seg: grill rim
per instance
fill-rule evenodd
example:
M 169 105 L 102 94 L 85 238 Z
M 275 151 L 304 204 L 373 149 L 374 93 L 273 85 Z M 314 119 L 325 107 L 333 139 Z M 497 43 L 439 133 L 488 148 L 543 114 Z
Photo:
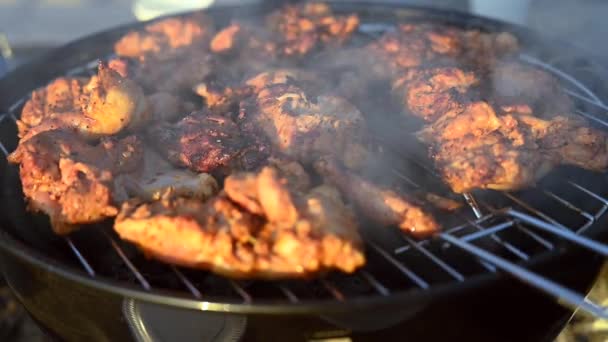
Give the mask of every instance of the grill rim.
M 410 302 L 434 299 L 502 279 L 505 275 L 501 273 L 486 272 L 468 277 L 462 282 L 449 282 L 432 286 L 428 289 L 414 288 L 405 291 L 393 292 L 387 296 L 374 295 L 367 297 L 350 298 L 342 302 L 334 299 L 310 300 L 294 303 L 285 300 L 279 301 L 256 300 L 253 304 L 233 301 L 219 301 L 212 296 L 207 300 L 196 300 L 182 292 L 156 288 L 149 292 L 137 286 L 105 277 L 92 277 L 83 271 L 62 263 L 13 238 L 4 229 L 0 233 L 0 248 L 13 257 L 18 258 L 42 270 L 84 285 L 123 296 L 156 303 L 197 310 L 242 313 L 282 314 L 287 313 L 351 312 L 384 306 L 399 306 Z M 558 47 L 570 46 L 569 43 L 541 37 L 535 32 L 520 26 L 456 11 L 397 4 L 382 4 L 356 1 L 335 3 L 327 1 L 338 12 L 349 11 L 363 14 L 376 11 L 387 13 L 394 11 L 397 18 L 413 17 L 455 24 L 464 27 L 475 27 L 490 31 L 503 30 L 513 33 L 525 42 L 531 41 L 541 47 L 540 51 L 549 53 L 556 43 Z M 0 89 L 7 88 L 14 82 L 18 82 L 20 75 L 31 75 L 35 71 L 46 70 L 45 77 L 35 76 L 39 80 L 60 76 L 66 67 L 48 67 L 49 63 L 66 54 L 67 65 L 75 59 L 79 60 L 81 65 L 101 55 L 95 52 L 99 50 L 108 51 L 102 47 L 117 39 L 128 30 L 142 27 L 148 23 L 170 17 L 179 17 L 193 12 L 185 12 L 178 14 L 168 15 L 151 20 L 126 24 L 83 37 L 55 49 L 12 71 L 0 80 Z M 211 16 L 227 16 L 244 11 L 265 13 L 266 9 L 260 5 L 253 4 L 244 6 L 221 6 L 203 11 Z M 535 254 L 531 260 L 524 263 L 527 267 L 535 267 L 556 259 L 579 248 L 573 247 L 567 250 L 559 248 Z M 608 221 L 608 215 L 603 215 L 584 236 L 594 238 L 598 236 L 601 229 L 597 229 Z M 5 108 L 19 99 L 0 98 L 0 108 Z M 74 58 L 74 52 L 80 52 L 92 56 Z M 513 262 L 521 266 L 523 262 Z M 47 69 L 56 70 L 49 73 Z M 13 97 L 17 92 L 12 90 Z

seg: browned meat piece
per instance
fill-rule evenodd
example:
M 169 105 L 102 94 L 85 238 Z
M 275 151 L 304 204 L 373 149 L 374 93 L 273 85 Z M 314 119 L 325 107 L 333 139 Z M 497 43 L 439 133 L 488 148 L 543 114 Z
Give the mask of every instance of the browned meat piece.
M 30 98 L 25 104 L 22 111 L 21 116 L 17 123 L 19 130 L 19 136 L 23 136 L 31 127 L 39 125 L 45 118 L 55 115 L 62 115 L 68 113 L 78 113 L 81 106 L 81 96 L 83 92 L 83 87 L 87 81 L 85 78 L 68 78 L 62 77 L 54 80 L 46 86 L 33 91 Z
M 329 6 L 322 3 L 306 3 L 302 5 L 288 5 L 270 14 L 266 19 L 266 25 L 261 29 L 257 23 L 241 23 L 235 22 L 217 33 L 211 42 L 210 47 L 213 52 L 227 54 L 253 55 L 257 57 L 252 59 L 258 62 L 260 58 L 274 59 L 278 55 L 282 57 L 301 57 L 324 46 L 337 46 L 349 39 L 352 34 L 358 27 L 359 21 L 358 17 L 354 14 L 346 16 L 333 14 Z
M 403 24 L 398 26 L 394 32 L 388 32 L 369 46 L 384 62 L 388 62 L 392 70 L 398 70 L 404 68 L 418 67 L 432 63 L 442 64 L 436 60 L 447 57 L 450 62 L 462 53 L 462 39 L 460 36 L 461 31 L 455 28 L 429 24 Z
M 559 164 L 569 164 L 595 171 L 602 171 L 608 169 L 608 137 L 604 132 L 592 128 L 581 118 L 559 115 L 547 120 L 532 115 L 532 110 L 527 106 L 502 107 L 499 115 L 485 102 L 476 102 L 467 105 L 464 111 L 455 115 L 445 115 L 435 122 L 426 126 L 418 135 L 419 139 L 432 146 L 431 154 L 446 181 L 455 192 L 466 192 L 476 188 L 488 188 L 502 190 L 515 190 L 533 184 L 551 169 Z
M 280 188 L 280 187 L 267 184 L 268 182 L 268 172 L 257 175 L 252 173 L 239 172 L 241 173 L 234 173 L 225 179 L 224 186 L 224 190 L 229 197 L 234 201 L 250 212 L 259 215 L 264 215 L 264 210 L 259 200 L 261 193 L 268 194 L 269 190 Z M 290 186 L 291 190 L 301 193 L 305 193 L 310 190 L 311 184 L 310 177 L 299 163 L 292 161 L 271 157 L 268 161 L 273 171 L 277 173 L 279 177 L 285 180 Z M 279 199 L 272 200 L 266 205 L 285 205 L 285 209 L 277 208 L 276 213 L 271 212 L 267 212 L 266 216 L 289 215 L 296 217 L 296 210 L 289 200 L 280 200 L 281 197 L 290 197 L 286 193 L 274 195 Z M 267 199 L 273 196 L 266 196 Z
M 239 110 L 239 103 L 259 92 L 265 87 L 275 84 L 289 83 L 295 80 L 307 89 L 313 89 L 317 92 L 322 92 L 328 88 L 328 84 L 314 73 L 294 68 L 283 68 L 279 69 L 269 68 L 265 68 L 272 71 L 257 73 L 253 77 L 246 80 L 242 79 L 242 75 L 246 75 L 251 72 L 243 70 L 237 73 L 241 76 L 236 76 L 235 70 L 230 71 L 234 74 L 213 75 L 194 87 L 195 92 L 205 100 L 205 105 L 214 113 L 222 115 L 228 112 L 234 112 Z M 222 66 L 219 70 L 224 70 Z
M 97 222 L 117 214 L 116 202 L 113 196 L 114 180 L 117 175 L 135 171 L 141 163 L 142 148 L 139 139 L 135 136 L 129 136 L 122 139 L 112 138 L 103 138 L 99 144 L 93 146 L 77 136 L 69 132 L 52 130 L 41 133 L 24 142 L 21 142 L 15 151 L 9 155 L 8 159 L 11 163 L 20 164 L 20 174 L 23 191 L 29 203 L 29 210 L 43 212 L 49 216 L 54 231 L 59 234 L 66 234 L 77 228 L 77 225 Z
M 482 70 L 492 70 L 498 62 L 505 58 L 513 56 L 520 48 L 518 39 L 512 34 L 508 32 L 500 32 L 496 33 L 488 32 L 484 32 L 477 30 L 468 30 L 463 33 L 463 55 L 460 60 L 472 65 L 475 69 Z
M 137 58 L 142 60 L 150 56 L 156 58 L 165 59 L 173 56 L 190 48 L 205 48 L 208 41 L 213 33 L 213 25 L 211 19 L 200 13 L 189 17 L 181 18 L 168 18 L 148 24 L 142 31 L 132 31 L 125 35 L 116 43 L 114 48 L 117 55 L 122 57 Z
M 573 111 L 572 104 L 555 79 L 543 71 L 512 61 L 497 60 L 500 50 L 480 57 L 492 60 L 491 67 L 480 74 L 453 67 L 417 68 L 404 69 L 393 83 L 393 93 L 400 101 L 406 113 L 422 118 L 429 123 L 417 135 L 420 140 L 430 145 L 431 156 L 444 179 L 456 193 L 478 189 L 516 190 L 532 184 L 558 164 L 571 164 L 592 170 L 602 170 L 608 168 L 608 157 L 606 145 L 606 135 L 569 116 Z M 478 44 L 483 51 L 493 44 L 483 37 L 470 34 L 468 44 Z M 451 39 L 440 39 L 448 47 Z M 507 38 L 502 44 L 510 45 Z M 547 121 L 541 117 L 554 118 Z M 484 63 L 476 60 L 477 66 Z
M 226 178 L 225 183 L 225 189 L 226 193 L 232 200 L 246 208 L 251 212 L 258 215 L 264 215 L 270 222 L 280 222 L 290 226 L 295 224 L 298 219 L 298 211 L 295 204 L 292 199 L 291 191 L 286 187 L 287 179 L 279 177 L 277 170 L 271 167 L 264 167 L 258 174 L 250 173 L 235 173 Z
M 97 76 L 92 77 L 87 84 L 74 88 L 60 106 L 58 111 L 55 106 L 42 105 L 38 98 L 25 107 L 24 119 L 19 121 L 22 142 L 41 132 L 56 129 L 69 129 L 88 139 L 95 139 L 105 135 L 110 135 L 118 133 L 125 129 L 131 129 L 139 127 L 150 118 L 149 106 L 140 87 L 133 81 L 123 77 L 104 63 L 100 63 Z M 60 89 L 62 82 L 52 84 L 45 91 L 47 95 L 56 96 L 55 91 Z
M 441 117 L 433 123 L 426 126 L 423 130 L 418 133 L 418 138 L 425 143 L 439 142 L 449 140 L 459 139 L 469 135 L 476 137 L 484 136 L 488 133 L 498 130 L 503 124 L 500 117 L 498 117 L 494 110 L 487 102 L 480 101 L 471 103 L 464 105 L 463 112 L 452 112 Z
M 239 102 L 251 95 L 252 91 L 251 87 L 242 86 L 241 81 L 235 78 L 231 79 L 224 78 L 220 79 L 214 77 L 210 77 L 198 84 L 194 88 L 194 92 L 203 98 L 205 107 L 215 114 L 222 115 L 231 112 L 238 112 Z
M 516 147 L 506 138 L 498 132 L 493 132 L 485 135 L 476 137 L 469 135 L 460 139 L 443 141 L 431 148 L 431 154 L 444 179 L 454 192 L 461 193 L 477 189 L 516 190 L 533 184 L 555 166 L 559 162 L 548 154 L 534 147 L 522 146 Z
M 472 100 L 471 88 L 475 87 L 480 82 L 474 73 L 465 71 L 458 68 L 446 67 L 448 68 L 419 69 L 413 69 L 407 72 L 393 83 L 393 92 L 406 110 L 410 113 L 427 121 L 434 121 L 445 115 L 453 115 L 463 111 L 467 101 Z
M 359 23 L 359 19 L 356 14 L 347 15 L 334 15 L 328 5 L 323 3 L 307 2 L 298 6 L 286 6 L 282 9 L 270 15 L 267 19 L 268 26 L 271 31 L 278 33 L 280 50 L 282 54 L 287 56 L 300 55 L 305 55 L 311 51 L 318 48 L 321 44 L 330 45 L 340 45 L 349 38 L 358 27 Z
M 344 206 L 335 190 L 328 187 L 315 188 L 305 195 L 292 193 L 284 180 L 270 168 L 265 168 L 258 174 L 241 174 L 234 176 L 240 179 L 254 178 L 254 182 L 264 183 L 265 191 L 256 194 L 254 199 L 265 208 L 257 216 L 239 207 L 226 194 L 221 194 L 204 203 L 181 198 L 157 201 L 149 204 L 131 203 L 125 204 L 115 223 L 115 229 L 122 238 L 135 243 L 150 256 L 171 263 L 195 268 L 206 269 L 232 278 L 263 278 L 268 279 L 309 277 L 334 269 L 350 274 L 365 263 L 361 239 L 357 233 L 357 225 L 351 212 Z M 271 203 L 277 194 L 282 194 L 287 206 L 294 208 L 290 216 L 276 209 L 277 203 Z
M 459 66 L 467 65 L 485 69 L 492 66 L 498 59 L 511 54 L 520 48 L 516 37 L 509 33 L 487 33 L 476 30 L 465 30 L 455 27 L 430 23 L 419 23 L 417 24 L 404 24 L 398 25 L 395 31 L 387 33 L 378 40 L 372 43 L 368 48 L 384 62 L 388 64 L 389 70 L 393 72 L 406 68 L 439 65 Z
M 253 132 L 242 129 L 230 117 L 218 116 L 202 111 L 192 113 L 174 124 L 160 123 L 150 129 L 149 134 L 156 149 L 164 156 L 177 166 L 187 167 L 193 171 L 211 173 L 215 175 L 224 175 L 233 170 L 251 170 L 258 166 L 269 156 L 270 148 L 260 137 Z
M 583 118 L 572 116 L 565 116 L 559 115 L 549 120 L 545 120 L 532 116 L 521 115 L 516 117 L 520 126 L 527 134 L 539 147 L 543 152 L 551 155 L 563 164 L 568 164 L 595 171 L 605 171 L 608 167 L 608 135 L 604 132 L 600 130 L 592 128 Z
M 459 209 L 463 206 L 463 203 L 459 201 L 443 196 L 436 194 L 428 192 L 423 193 L 418 195 L 431 204 L 436 208 L 446 211 L 455 211 Z
M 605 172 L 608 168 L 608 137 L 605 132 L 591 127 L 583 120 L 579 118 L 559 116 L 552 119 L 548 128 L 547 133 L 540 142 L 541 148 L 549 152 L 558 156 L 563 164 L 568 164 L 595 171 Z
M 111 58 L 108 62 L 108 67 L 112 69 L 117 72 L 120 76 L 127 78 L 131 77 L 133 72 L 133 68 L 130 64 L 128 59 L 126 58 L 122 58 L 118 57 L 116 58 Z
M 362 213 L 371 220 L 378 224 L 386 226 L 395 225 L 405 232 L 416 237 L 426 237 L 435 233 L 441 228 L 432 216 L 404 196 L 389 189 L 383 188 L 347 170 L 334 159 L 330 158 L 321 158 L 314 165 L 316 171 L 325 178 L 328 183 L 336 186 L 348 198 L 353 201 Z
M 251 69 L 260 69 L 272 62 L 276 61 L 278 56 L 277 51 L 278 47 L 272 33 L 265 30 L 258 23 L 240 22 L 234 22 L 218 32 L 211 41 L 210 50 L 215 53 L 227 58 L 236 63 L 241 63 L 246 62 L 254 65 Z
M 367 150 L 368 140 L 366 124 L 361 113 L 351 104 L 342 98 L 322 95 L 315 98 L 309 98 L 307 94 L 297 81 L 290 78 L 284 84 L 282 77 L 275 76 L 273 71 L 263 75 L 259 75 L 247 83 L 259 89 L 246 105 L 243 110 L 263 131 L 275 147 L 281 152 L 304 163 L 311 163 L 321 155 L 332 154 L 344 161 L 350 167 L 356 168 L 364 163 L 368 156 Z M 264 82 L 259 83 L 260 80 L 268 80 L 268 83 Z M 279 75 L 282 71 L 276 71 Z

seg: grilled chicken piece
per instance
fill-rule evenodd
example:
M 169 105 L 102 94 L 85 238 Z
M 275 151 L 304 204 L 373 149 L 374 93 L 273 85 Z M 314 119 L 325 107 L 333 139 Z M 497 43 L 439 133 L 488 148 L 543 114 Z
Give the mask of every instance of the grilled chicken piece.
M 594 171 L 605 171 L 608 167 L 608 135 L 604 132 L 600 130 L 592 128 L 583 118 L 572 116 L 556 116 L 549 120 L 545 120 L 532 116 L 521 115 L 516 117 L 519 123 L 528 133 L 543 152 L 551 155 L 562 164 L 568 164 Z
M 61 77 L 54 80 L 46 86 L 33 91 L 30 98 L 25 104 L 22 110 L 21 116 L 17 123 L 20 138 L 31 128 L 38 125 L 46 118 L 58 115 L 79 113 L 81 105 L 81 96 L 83 93 L 83 87 L 87 82 L 87 78 L 77 78 Z
M 211 51 L 227 60 L 232 65 L 248 64 L 249 69 L 260 71 L 273 63 L 277 62 L 279 56 L 277 42 L 272 33 L 266 30 L 258 23 L 242 22 L 234 22 L 218 32 L 211 41 L 210 46 Z
M 282 71 L 276 71 L 259 75 L 247 83 L 258 90 L 243 109 L 255 123 L 265 134 L 276 148 L 281 152 L 304 163 L 311 163 L 322 155 L 331 154 L 336 156 L 346 163 L 348 167 L 356 168 L 362 165 L 368 157 L 367 145 L 368 139 L 366 125 L 362 115 L 352 104 L 342 98 L 331 96 L 321 96 L 309 98 L 307 93 L 297 81 L 287 77 L 287 83 L 280 75 Z M 268 80 L 260 84 L 260 80 Z
M 430 153 L 446 182 L 458 193 L 470 191 L 476 188 L 487 188 L 501 190 L 516 190 L 532 184 L 559 164 L 568 164 L 595 171 L 602 171 L 608 169 L 608 134 L 592 128 L 581 118 L 560 115 L 547 120 L 527 114 L 522 114 L 512 111 L 508 114 L 497 115 L 486 102 L 478 102 L 469 105 L 464 112 L 453 117 L 445 116 L 418 133 L 418 138 L 431 146 Z
M 297 217 L 297 212 L 289 199 L 284 199 L 290 197 L 289 193 L 279 185 L 275 184 L 270 184 L 275 177 L 272 173 L 273 178 L 269 178 L 269 172 L 257 174 L 252 173 L 241 172 L 232 174 L 224 180 L 224 190 L 229 197 L 234 201 L 250 212 L 259 215 L 265 215 L 264 209 L 259 201 L 259 194 L 266 194 L 265 198 L 270 198 L 268 205 L 279 205 L 276 210 L 266 211 L 266 217 L 282 215 Z M 306 193 L 310 188 L 311 184 L 310 177 L 298 162 L 272 157 L 268 159 L 270 167 L 272 165 L 272 171 L 277 173 L 280 178 L 285 180 L 290 186 L 291 190 L 302 193 Z M 283 190 L 283 193 L 278 193 L 274 196 L 268 196 L 269 191 L 278 191 Z M 285 206 L 282 210 L 281 206 Z
M 429 144 L 444 141 L 458 139 L 471 135 L 475 137 L 479 137 L 500 129 L 503 123 L 492 107 L 487 102 L 479 101 L 463 105 L 463 110 L 460 112 L 452 112 L 441 117 L 435 122 L 424 127 L 417 135 L 420 140 Z
M 265 191 L 256 193 L 254 198 L 264 209 L 260 214 L 254 215 L 236 204 L 225 194 L 221 193 L 204 203 L 182 198 L 156 201 L 151 203 L 128 203 L 124 205 L 115 223 L 115 229 L 122 238 L 135 243 L 150 256 L 174 264 L 208 270 L 233 278 L 259 278 L 268 279 L 291 278 L 306 278 L 334 269 L 350 274 L 365 263 L 361 239 L 357 233 L 357 225 L 351 212 L 344 206 L 335 190 L 327 186 L 315 188 L 305 195 L 291 192 L 287 183 L 271 168 L 263 168 L 259 174 L 235 175 L 239 179 L 258 178 Z M 274 203 L 277 194 L 282 194 L 285 205 L 294 209 L 290 214 L 276 210 L 278 203 Z
M 78 91 L 71 93 L 71 100 L 65 101 L 59 112 L 52 107 L 47 107 L 48 111 L 43 112 L 41 121 L 33 118 L 38 116 L 29 114 L 31 107 L 27 107 L 25 121 L 21 120 L 19 124 L 22 142 L 44 131 L 59 129 L 66 129 L 71 130 L 88 139 L 95 139 L 101 136 L 115 134 L 127 129 L 134 129 L 139 127 L 150 118 L 150 110 L 141 88 L 133 81 L 122 77 L 115 71 L 111 69 L 104 63 L 99 63 L 98 75 L 94 77 Z M 68 101 L 73 105 L 79 104 L 81 106 L 69 108 Z M 55 89 L 51 88 L 45 92 L 53 93 Z M 37 123 L 35 126 L 29 126 L 28 123 Z M 78 100 L 74 99 L 77 94 Z
M 415 67 L 422 67 L 442 65 L 447 66 L 457 66 L 468 65 L 480 68 L 489 68 L 501 58 L 512 54 L 520 48 L 516 37 L 509 33 L 504 32 L 498 33 L 487 33 L 474 30 L 463 30 L 454 26 L 426 23 L 408 24 L 397 25 L 396 30 L 384 34 L 381 38 L 369 45 L 368 49 L 385 62 L 387 67 L 386 71 L 395 71 Z
M 443 68 L 421 69 L 411 69 L 393 82 L 393 92 L 408 113 L 421 118 L 430 123 L 445 115 L 453 115 L 463 111 L 467 102 L 474 99 L 472 88 L 478 84 L 479 80 L 475 74 L 458 68 L 450 67 Z
M 155 58 L 166 59 L 180 53 L 192 47 L 205 47 L 210 38 L 213 33 L 213 24 L 210 18 L 201 13 L 195 15 L 183 18 L 169 18 L 148 24 L 142 31 L 132 31 L 125 35 L 115 44 L 114 49 L 118 56 L 133 58 L 143 60 L 151 56 Z
M 334 159 L 330 158 L 320 158 L 314 165 L 315 169 L 328 183 L 336 186 L 345 196 L 355 203 L 359 210 L 368 218 L 378 224 L 385 226 L 395 225 L 405 232 L 416 237 L 426 237 L 439 231 L 440 227 L 433 217 L 406 197 L 391 190 L 377 185 L 352 172 L 347 170 Z
M 502 61 L 495 58 L 502 52 L 489 54 L 493 61 L 490 68 L 481 73 L 475 73 L 451 66 L 420 68 L 414 63 L 400 71 L 392 83 L 393 94 L 401 103 L 407 114 L 421 118 L 427 122 L 426 126 L 417 133 L 418 140 L 430 145 L 430 153 L 442 175 L 455 193 L 466 192 L 478 188 L 484 189 L 515 190 L 533 184 L 558 164 L 570 164 L 596 171 L 608 168 L 608 159 L 605 134 L 570 116 L 573 111 L 572 103 L 560 88 L 558 82 L 547 73 L 511 60 Z M 438 40 L 445 51 L 451 51 L 453 33 L 445 33 L 444 37 Z M 477 43 L 485 50 L 491 43 L 476 35 Z M 439 53 L 439 48 L 430 46 L 432 52 Z M 461 53 L 454 50 L 455 56 Z
M 340 45 L 349 38 L 358 27 L 359 23 L 359 19 L 356 14 L 347 15 L 334 15 L 327 4 L 316 2 L 308 2 L 301 5 L 291 6 L 289 5 L 278 11 L 269 15 L 267 22 L 270 31 L 278 33 L 278 41 L 281 54 L 287 56 L 303 56 L 323 45 Z
M 104 138 L 96 145 L 91 145 L 77 135 L 66 131 L 51 130 L 40 133 L 26 141 L 22 141 L 14 152 L 9 155 L 8 161 L 20 165 L 20 174 L 23 191 L 29 203 L 29 209 L 33 211 L 41 211 L 49 216 L 53 230 L 58 234 L 66 234 L 78 228 L 77 225 L 97 222 L 118 214 L 117 202 L 113 196 L 115 178 L 119 175 L 136 171 L 141 163 L 142 148 L 140 140 L 135 136 L 129 136 L 121 139 L 115 138 Z
M 477 137 L 473 136 L 466 136 L 460 139 L 443 141 L 431 148 L 431 155 L 444 179 L 454 192 L 461 193 L 477 189 L 516 190 L 533 184 L 551 170 L 559 161 L 547 153 L 534 147 L 516 147 L 499 132 L 493 132 L 486 135 Z
M 221 176 L 226 174 L 233 170 L 250 170 L 260 165 L 269 156 L 270 148 L 260 136 L 253 130 L 249 130 L 243 125 L 239 126 L 230 117 L 214 115 L 204 111 L 200 111 L 190 114 L 175 124 L 165 123 L 159 123 L 149 130 L 150 139 L 157 151 L 175 165 L 188 168 L 192 171 L 210 173 Z
M 287 5 L 280 9 L 269 14 L 266 20 L 265 27 L 261 28 L 255 23 L 235 22 L 218 32 L 212 40 L 210 45 L 211 51 L 217 53 L 247 56 L 255 62 L 262 62 L 261 58 L 272 59 L 279 57 L 302 57 L 322 47 L 329 46 L 337 46 L 348 40 L 359 24 L 359 18 L 354 14 L 346 16 L 333 14 L 329 6 L 325 4 L 312 2 L 299 5 Z
M 463 203 L 462 202 L 443 196 L 434 193 L 428 192 L 421 192 L 416 195 L 419 196 L 431 204 L 436 208 L 446 211 L 455 211 L 463 207 Z

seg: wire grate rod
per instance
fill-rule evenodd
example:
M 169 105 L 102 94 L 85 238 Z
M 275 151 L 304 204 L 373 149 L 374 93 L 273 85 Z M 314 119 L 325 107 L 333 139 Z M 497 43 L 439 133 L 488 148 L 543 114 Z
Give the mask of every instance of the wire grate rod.
M 545 194 L 559 202 L 570 209 L 578 213 L 585 218 L 590 221 L 595 221 L 595 216 L 579 208 L 570 202 L 557 195 L 551 191 L 547 190 L 542 190 Z
M 552 250 L 554 247 L 553 243 L 544 238 L 540 236 L 536 233 L 516 222 L 515 223 L 515 227 L 520 231 L 525 234 L 544 247 L 549 250 Z M 487 209 L 494 213 L 500 213 L 501 211 L 484 202 L 481 202 Z M 503 212 L 506 209 L 502 209 Z
M 360 277 L 364 278 L 381 296 L 386 296 L 390 295 L 390 290 L 383 285 L 383 284 L 367 271 L 363 270 L 358 273 L 362 276 Z
M 2 142 L 0 142 L 0 151 L 3 153 L 5 157 L 9 155 L 9 152 L 8 151 Z
M 171 266 L 172 271 L 176 274 L 177 277 L 185 286 L 192 294 L 195 298 L 200 299 L 202 298 L 201 292 L 197 289 L 191 281 L 176 267 L 175 266 Z
M 463 223 L 465 224 L 458 225 L 453 227 L 446 230 L 446 232 L 453 233 L 455 233 L 465 229 L 469 227 L 469 223 Z M 411 249 L 412 247 L 411 245 L 407 244 L 408 245 L 401 246 L 394 249 L 393 252 L 395 254 L 400 254 L 405 252 Z M 426 239 L 419 242 L 420 245 L 424 245 L 428 244 L 432 240 Z
M 480 218 L 483 217 L 483 213 L 476 200 L 471 193 L 464 193 L 463 196 L 466 202 L 472 210 L 476 218 Z
M 122 249 L 115 240 L 104 231 L 103 233 L 109 241 L 111 245 L 116 252 L 139 282 L 144 289 L 148 291 L 152 289 L 149 283 L 141 273 L 126 255 Z
M 332 294 L 333 297 L 339 301 L 344 301 L 345 297 L 343 293 L 338 289 L 332 283 L 326 279 L 320 279 L 320 282 L 327 291 Z
M 15 114 L 17 109 L 26 102 L 27 99 L 29 99 L 29 94 L 28 96 L 21 98 L 11 105 L 8 109 L 7 112 L 13 116 L 11 117 L 15 119 L 16 122 L 16 118 Z
M 283 284 L 277 284 L 277 286 L 282 293 L 287 297 L 290 302 L 295 303 L 299 302 L 299 300 L 298 298 L 288 287 Z
M 86 259 L 77 247 L 76 247 L 71 238 L 66 236 L 65 238 L 64 238 L 70 249 L 77 258 L 78 259 L 80 263 L 89 275 L 93 277 L 96 275 L 94 270 Z
M 536 227 L 551 233 L 557 236 L 579 245 L 597 253 L 605 257 L 608 256 L 608 246 L 577 234 L 569 230 L 559 227 L 538 219 L 534 217 L 512 209 L 507 209 L 505 213 L 526 223 L 531 226 Z
M 506 229 L 512 227 L 515 221 L 510 220 L 505 222 L 500 223 L 488 228 L 483 229 L 474 233 L 469 234 L 465 236 L 461 237 L 462 240 L 467 242 L 479 239 L 488 236 L 488 235 L 495 236 L 494 234 Z
M 510 243 L 502 239 L 495 234 L 490 235 L 490 237 L 496 242 L 518 257 L 519 258 L 523 260 L 529 260 L 530 256 L 526 253 L 521 250 Z M 486 229 L 475 222 L 471 222 L 472 226 L 478 230 L 478 231 L 482 231 Z
M 419 287 L 423 289 L 429 289 L 429 284 L 415 273 L 408 268 L 389 254 L 389 253 L 385 251 L 376 244 L 374 242 L 368 241 L 368 245 L 370 246 L 379 254 L 391 264 L 394 266 L 411 280 Z
M 606 205 L 608 205 L 608 199 L 607 199 L 576 183 L 571 181 L 568 181 L 568 183 L 578 189 L 592 197 L 593 197 L 599 201 L 603 202 Z
M 229 283 L 234 290 L 240 295 L 245 303 L 251 303 L 252 301 L 252 296 L 239 284 L 235 281 L 233 280 L 229 280 Z
M 600 119 L 595 116 L 583 111 L 576 109 L 578 110 L 575 110 L 576 113 L 590 120 L 602 125 L 602 126 L 607 127 L 608 127 L 608 123 Z
M 604 110 L 608 111 L 608 106 L 607 106 L 601 102 L 598 102 L 585 96 L 581 95 L 578 93 L 568 89 L 564 89 L 564 93 L 565 92 L 571 96 L 588 103 L 596 106 L 603 110 Z
M 414 249 L 418 251 L 428 258 L 455 279 L 460 282 L 464 281 L 465 277 L 459 272 L 436 256 L 418 243 L 414 241 L 407 236 L 403 236 L 409 244 L 414 247 Z

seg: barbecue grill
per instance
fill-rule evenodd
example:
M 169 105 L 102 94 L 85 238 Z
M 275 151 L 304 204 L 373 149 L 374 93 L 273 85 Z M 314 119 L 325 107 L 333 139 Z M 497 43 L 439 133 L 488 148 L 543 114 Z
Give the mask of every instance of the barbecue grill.
M 467 205 L 466 209 L 438 218 L 448 228 L 432 239 L 414 240 L 395 230 L 375 234 L 372 226 L 364 229 L 368 264 L 354 275 L 333 274 L 311 281 L 234 281 L 210 273 L 174 267 L 148 260 L 130 245 L 120 240 L 107 225 L 100 224 L 65 237 L 54 236 L 45 217 L 26 213 L 17 170 L 3 159 L 0 163 L 2 194 L 0 241 L 2 270 L 9 285 L 33 317 L 58 337 L 68 339 L 120 340 L 132 336 L 141 341 L 185 340 L 190 339 L 219 341 L 320 339 L 346 336 L 368 338 L 391 331 L 404 331 L 403 322 L 415 320 L 435 303 L 455 303 L 477 295 L 483 296 L 490 288 L 497 291 L 522 291 L 517 293 L 497 292 L 504 299 L 530 295 L 514 279 L 556 298 L 558 303 L 608 319 L 607 309 L 585 299 L 584 292 L 603 257 L 608 256 L 607 234 L 608 186 L 605 175 L 567 167 L 558 168 L 532 188 L 517 192 L 478 191 L 464 195 Z M 578 106 L 577 112 L 600 128 L 607 128 L 608 122 L 603 116 L 608 109 L 601 98 L 606 96 L 596 64 L 568 53 L 567 43 L 550 41 L 517 26 L 455 12 L 413 7 L 359 3 L 334 3 L 334 12 L 358 12 L 362 23 L 358 33 L 359 39 L 377 37 L 399 20 L 432 20 L 491 31 L 503 30 L 511 32 L 520 38 L 523 46 L 522 61 L 546 70 L 559 78 Z M 0 150 L 6 155 L 17 146 L 15 121 L 30 91 L 61 75 L 93 75 L 99 60 L 110 56 L 114 42 L 129 30 L 146 24 L 138 23 L 103 32 L 69 44 L 12 72 L 0 81 Z M 377 133 L 377 138 L 404 163 L 390 171 L 401 180 L 403 188 L 410 191 L 429 189 L 441 192 L 445 187 L 427 159 L 391 147 L 390 138 Z M 233 16 L 265 14 L 268 10 L 260 5 L 234 7 L 219 7 L 208 10 L 219 25 L 227 24 Z M 578 279 L 563 280 L 564 274 L 578 273 Z M 170 319 L 172 323 L 168 332 L 161 325 Z M 532 314 L 535 300 L 528 303 Z

